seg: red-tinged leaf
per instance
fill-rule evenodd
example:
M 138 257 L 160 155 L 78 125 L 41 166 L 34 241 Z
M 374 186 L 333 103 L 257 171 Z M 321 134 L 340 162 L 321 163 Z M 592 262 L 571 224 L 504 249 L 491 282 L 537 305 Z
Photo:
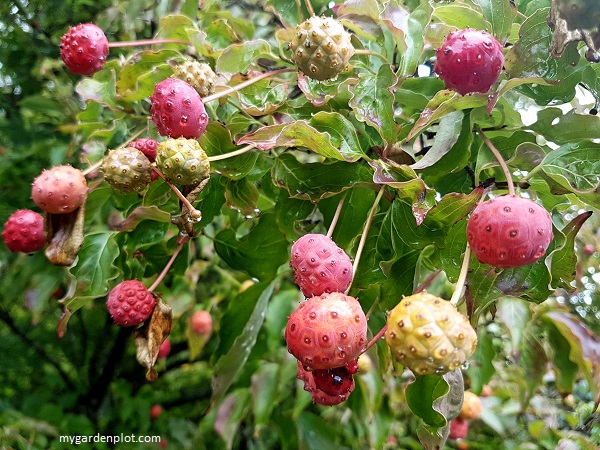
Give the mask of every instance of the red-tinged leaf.
M 140 206 L 133 210 L 126 219 L 119 221 L 114 221 L 110 223 L 111 229 L 121 232 L 134 230 L 141 221 L 146 220 L 151 220 L 159 222 L 170 223 L 170 214 L 155 206 Z
M 575 363 L 588 381 L 594 400 L 598 404 L 600 401 L 600 340 L 577 316 L 564 312 L 556 311 L 546 312 L 546 316 L 570 344 L 570 348 L 569 359 Z

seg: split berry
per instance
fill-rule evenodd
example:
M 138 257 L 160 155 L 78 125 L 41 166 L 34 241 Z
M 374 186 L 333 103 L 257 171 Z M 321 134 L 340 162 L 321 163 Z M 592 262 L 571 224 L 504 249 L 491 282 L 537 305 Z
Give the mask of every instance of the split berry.
M 444 82 L 447 88 L 454 90 L 462 95 L 478 92 L 485 93 L 495 84 L 501 73 L 504 62 L 504 57 L 501 44 L 491 35 L 485 31 L 467 28 L 463 30 L 452 32 L 447 36 L 442 46 L 437 49 L 436 54 L 435 71 Z
M 182 137 L 192 139 L 198 138 L 205 130 L 209 119 L 201 98 L 194 88 L 184 81 L 176 78 L 168 78 L 157 84 L 153 93 L 150 98 L 152 104 L 151 109 L 151 117 L 161 135 L 173 138 Z
M 350 259 L 344 251 L 336 245 L 332 239 L 324 235 L 318 234 L 307 234 L 299 239 L 292 245 L 290 266 L 293 268 L 295 280 L 306 297 L 310 297 L 333 292 L 345 292 L 352 280 L 352 264 Z
M 44 218 L 38 213 L 31 210 L 18 210 L 9 217 L 5 224 L 2 234 L 5 243 L 11 252 L 17 252 L 32 253 L 40 250 L 46 245 L 46 239 L 44 231 Z
M 108 297 L 107 306 L 109 313 L 117 325 L 124 327 L 137 326 L 149 318 L 152 313 L 156 303 L 154 295 L 138 280 L 127 280 L 122 282 L 113 288 Z
M 354 389 L 354 381 L 353 374 L 350 373 L 346 367 L 342 366 L 334 369 L 315 369 L 312 373 L 315 385 L 315 387 L 329 395 L 337 396 L 352 392 Z
M 335 406 L 347 400 L 350 394 L 354 389 L 355 385 L 353 381 L 348 390 L 338 395 L 331 395 L 324 392 L 316 387 L 315 381 L 313 376 L 313 372 L 307 371 L 298 360 L 297 367 L 297 379 L 303 381 L 304 385 L 304 390 L 310 393 L 314 403 L 326 406 Z
M 480 204 L 476 207 L 468 221 L 467 228 L 467 239 L 471 248 L 479 262 L 501 268 L 513 268 L 531 264 L 539 260 L 545 253 L 553 238 L 552 221 L 549 213 L 541 206 L 530 200 L 512 195 L 508 195 L 488 200 Z
M 85 177 L 81 171 L 69 165 L 62 165 L 43 171 L 34 181 L 32 185 L 32 198 L 37 205 L 43 210 L 49 213 L 56 214 L 60 214 L 71 213 L 84 204 L 87 197 L 87 186 Z
M 61 37 L 60 52 L 61 58 L 71 73 L 81 75 L 91 75 L 99 71 L 104 67 L 109 50 L 108 41 L 102 29 L 91 23 L 85 23 L 70 28 L 66 34 Z

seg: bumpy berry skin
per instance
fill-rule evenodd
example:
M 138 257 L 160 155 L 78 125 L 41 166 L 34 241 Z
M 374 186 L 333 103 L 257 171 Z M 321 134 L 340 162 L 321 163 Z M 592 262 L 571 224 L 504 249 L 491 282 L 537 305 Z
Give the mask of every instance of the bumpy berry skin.
M 179 139 L 169 139 L 159 144 L 157 152 L 156 165 L 160 169 L 167 180 L 173 183 L 183 185 L 196 185 L 210 176 L 210 164 L 207 156 L 205 152 L 197 141 L 193 139 L 177 138 Z
M 99 71 L 104 67 L 109 50 L 108 41 L 102 29 L 91 23 L 85 23 L 70 28 L 66 34 L 61 37 L 60 52 L 61 58 L 71 73 L 81 75 L 91 75 Z
M 477 335 L 466 316 L 462 315 L 450 302 L 427 293 L 422 292 L 405 298 L 389 313 L 387 320 L 388 329 L 385 333 L 386 342 L 390 347 L 395 358 L 416 375 L 436 374 L 441 375 L 449 371 L 457 369 L 471 356 L 477 346 Z
M 353 374 L 350 373 L 346 367 L 340 367 L 338 368 L 323 370 L 325 369 L 316 369 L 312 371 L 313 378 L 316 388 L 329 395 L 337 396 L 352 392 L 354 389 L 354 381 Z
M 355 367 L 358 356 L 362 353 L 367 342 L 367 321 L 359 302 L 355 298 L 339 293 L 332 293 L 313 297 L 303 302 L 299 306 L 289 317 L 285 332 L 285 337 L 289 351 L 308 369 L 332 369 L 351 364 Z
M 338 395 L 331 395 L 322 391 L 316 387 L 313 372 L 306 371 L 302 364 L 298 360 L 297 367 L 297 379 L 303 381 L 304 385 L 304 390 L 310 393 L 314 403 L 326 406 L 335 406 L 347 400 L 349 395 L 354 389 L 355 385 L 353 382 L 348 390 Z
M 464 439 L 468 435 L 469 427 L 469 421 L 458 418 L 456 418 L 450 421 L 450 429 L 448 438 L 452 440 L 459 440 Z
M 43 171 L 34 181 L 32 185 L 32 198 L 37 205 L 43 210 L 49 213 L 56 214 L 60 214 L 71 213 L 84 204 L 87 197 L 87 187 L 85 177 L 81 171 L 69 165 L 62 165 Z
M 319 17 L 313 16 L 296 27 L 294 36 L 289 46 L 292 52 L 292 59 L 300 71 L 310 78 L 321 81 L 335 78 L 347 65 L 354 52 L 354 48 L 351 42 L 350 34 L 346 32 L 340 22 L 330 17 Z
M 158 141 L 150 138 L 141 138 L 131 142 L 128 146 L 133 147 L 137 149 L 143 153 L 148 159 L 151 163 L 155 162 L 158 145 Z
M 150 98 L 152 104 L 151 109 L 151 117 L 161 135 L 173 138 L 198 138 L 205 130 L 209 119 L 201 98 L 194 88 L 184 81 L 174 78 L 169 78 L 157 84 L 153 93 Z
M 442 46 L 437 49 L 436 54 L 435 71 L 444 82 L 446 87 L 455 91 L 462 95 L 478 92 L 483 93 L 488 92 L 492 85 L 496 83 L 501 73 L 504 62 L 504 57 L 501 44 L 491 35 L 485 31 L 476 30 L 468 28 L 463 30 L 452 32 L 447 36 Z
M 46 245 L 46 239 L 44 231 L 44 218 L 38 213 L 31 210 L 18 210 L 10 216 L 6 222 L 2 234 L 5 243 L 11 252 L 17 252 L 32 253 L 40 250 Z
M 464 397 L 462 406 L 458 418 L 465 420 L 474 420 L 478 419 L 481 415 L 482 409 L 482 405 L 481 400 L 479 396 L 470 391 L 464 391 Z
M 290 265 L 294 271 L 295 280 L 306 297 L 310 297 L 333 292 L 345 292 L 352 280 L 352 264 L 350 259 L 342 249 L 338 247 L 332 239 L 324 235 L 318 234 L 307 234 L 299 239 L 292 245 Z
M 215 92 L 216 78 L 216 74 L 208 64 L 193 60 L 185 60 L 180 64 L 176 65 L 173 69 L 175 77 L 186 82 L 194 88 L 201 97 L 205 97 Z
M 212 317 L 208 311 L 201 310 L 196 312 L 192 315 L 190 324 L 193 332 L 199 335 L 208 336 L 212 333 Z
M 110 151 L 106 157 L 102 160 L 101 170 L 104 175 L 105 180 L 110 184 L 112 188 L 116 189 L 123 193 L 139 192 L 145 189 L 151 181 L 152 167 L 148 158 L 140 151 L 133 147 L 125 147 Z
M 138 280 L 127 280 L 122 282 L 113 288 L 108 297 L 107 306 L 109 313 L 117 325 L 124 327 L 137 326 L 146 320 L 152 314 L 156 301 L 152 293 Z
M 472 250 L 479 262 L 501 268 L 513 268 L 531 264 L 539 260 L 545 253 L 553 238 L 552 221 L 549 213 L 541 206 L 530 200 L 512 195 L 508 195 L 488 200 L 480 204 L 476 207 L 468 221 L 467 228 L 467 239 Z

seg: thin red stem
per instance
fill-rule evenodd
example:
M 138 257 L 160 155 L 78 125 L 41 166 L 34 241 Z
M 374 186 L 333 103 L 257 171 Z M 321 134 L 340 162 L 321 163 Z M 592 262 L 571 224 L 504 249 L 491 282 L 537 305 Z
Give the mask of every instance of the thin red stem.
M 388 327 L 386 323 L 382 328 L 368 343 L 363 352 L 363 353 L 368 351 L 379 339 L 381 339 L 387 330 Z
M 191 42 L 182 40 L 174 39 L 147 39 L 145 40 L 128 41 L 116 42 L 110 42 L 108 45 L 109 48 L 134 47 L 135 46 L 143 46 L 159 44 L 172 44 L 193 45 Z
M 162 271 L 154 282 L 148 289 L 149 293 L 153 291 L 157 288 L 164 278 L 168 272 L 181 250 L 182 250 L 183 246 L 187 241 L 187 239 L 178 245 L 178 246 L 168 262 L 165 266 Z
M 333 218 L 327 233 L 327 237 L 331 237 L 335 229 L 337 223 L 339 219 L 341 212 L 347 193 L 347 191 L 346 191 L 340 200 L 337 207 Z
M 477 131 L 481 136 L 485 143 L 492 152 L 497 160 L 503 171 L 507 180 L 509 195 L 515 195 L 515 190 L 513 181 L 512 176 L 508 167 L 505 161 L 497 149 L 483 131 L 478 126 Z
M 181 201 L 187 208 L 189 210 L 189 214 L 194 215 L 200 212 L 195 208 L 192 205 L 176 186 L 169 182 L 158 168 L 153 167 L 153 171 L 160 177 L 164 180 L 164 181 L 175 193 Z
M 272 70 L 274 71 L 265 72 L 255 77 L 245 81 L 237 85 L 231 87 L 227 89 L 213 94 L 203 98 L 203 103 L 207 103 L 211 101 L 219 99 L 253 84 L 263 79 L 282 73 L 296 71 L 296 68 L 281 68 L 283 69 Z

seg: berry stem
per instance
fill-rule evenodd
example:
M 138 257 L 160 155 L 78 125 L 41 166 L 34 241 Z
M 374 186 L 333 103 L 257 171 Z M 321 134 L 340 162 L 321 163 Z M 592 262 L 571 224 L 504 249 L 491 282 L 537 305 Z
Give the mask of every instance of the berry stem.
M 204 103 L 219 99 L 253 84 L 261 80 L 277 74 L 282 73 L 295 71 L 298 69 L 294 68 L 286 68 L 278 69 L 263 73 L 255 77 L 220 92 L 215 93 L 206 97 L 202 99 Z
M 385 184 L 380 189 L 375 200 L 368 217 L 358 246 L 357 251 L 353 265 L 352 279 L 350 284 L 344 293 L 347 295 L 352 285 L 356 272 L 370 227 L 372 223 L 378 205 L 382 197 L 385 190 Z
M 347 193 L 347 190 L 342 197 L 340 199 L 333 218 L 327 233 L 327 237 L 331 237 L 335 229 L 337 223 L 339 219 L 341 212 Z
M 181 201 L 188 209 L 190 215 L 194 215 L 201 214 L 197 209 L 192 206 L 192 205 L 176 186 L 169 182 L 158 168 L 153 167 L 153 171 L 160 177 L 164 180 L 167 185 L 172 189 Z
M 219 155 L 211 156 L 208 157 L 208 161 L 211 162 L 221 160 L 240 155 L 254 148 L 255 148 L 254 144 L 250 144 L 240 149 L 227 153 Z
M 363 351 L 363 353 L 367 352 L 385 333 L 387 330 L 388 326 L 386 323 L 382 328 L 368 343 Z
M 456 306 L 459 300 L 462 296 L 470 262 L 471 256 L 471 250 L 468 242 L 463 256 L 463 260 L 461 270 L 452 296 L 449 302 L 453 305 Z
M 378 57 L 386 63 L 389 64 L 389 62 L 387 58 L 381 54 L 371 50 L 365 49 L 355 49 L 354 54 L 357 55 L 369 55 Z
M 131 47 L 138 46 L 143 46 L 159 44 L 172 44 L 193 45 L 191 42 L 183 40 L 173 39 L 147 39 L 145 40 L 128 41 L 116 42 L 110 42 L 108 45 L 109 48 Z
M 175 260 L 185 244 L 190 239 L 185 239 L 180 243 L 158 277 L 148 289 L 149 293 L 150 292 L 154 291 L 162 281 L 168 272 Z
M 86 169 L 82 171 L 83 175 L 86 176 L 90 173 L 98 169 L 102 164 L 102 159 L 99 161 L 98 161 L 90 166 Z
M 311 0 L 305 0 L 306 7 L 311 17 L 313 17 L 315 16 L 315 12 L 310 1 Z
M 509 195 L 515 196 L 515 190 L 514 185 L 510 171 L 505 161 L 497 149 L 483 131 L 480 127 L 477 127 L 477 131 L 481 136 L 485 143 L 492 152 L 500 165 L 504 173 L 507 180 Z
M 441 270 L 437 269 L 427 277 L 424 281 L 413 293 L 414 294 L 420 293 L 421 292 L 428 288 L 435 279 L 441 272 Z

